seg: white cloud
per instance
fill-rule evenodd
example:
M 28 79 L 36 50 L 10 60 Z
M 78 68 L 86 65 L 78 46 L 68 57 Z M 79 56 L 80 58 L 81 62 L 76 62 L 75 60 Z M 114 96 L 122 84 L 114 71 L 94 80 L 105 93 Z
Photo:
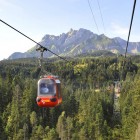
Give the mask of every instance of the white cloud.
M 112 32 L 115 36 L 124 37 L 122 38 L 127 38 L 129 30 L 129 28 L 127 27 L 123 27 L 118 24 L 114 23 L 111 23 L 111 28 Z
M 0 0 L 0 11 L 2 11 L 6 8 L 7 8 L 10 9 L 8 8 L 19 10 L 17 11 L 22 10 L 22 8 L 15 4 L 14 3 L 13 1 L 9 0 Z
M 140 42 L 140 35 L 132 33 L 131 35 L 130 33 L 130 42 Z
M 124 27 L 120 25 L 115 23 L 111 23 L 111 30 L 112 36 L 116 37 L 120 37 L 126 40 L 128 39 L 129 27 Z M 135 31 L 134 33 L 133 28 L 131 28 L 131 31 L 129 41 L 132 42 L 140 42 L 140 34 L 139 34 Z

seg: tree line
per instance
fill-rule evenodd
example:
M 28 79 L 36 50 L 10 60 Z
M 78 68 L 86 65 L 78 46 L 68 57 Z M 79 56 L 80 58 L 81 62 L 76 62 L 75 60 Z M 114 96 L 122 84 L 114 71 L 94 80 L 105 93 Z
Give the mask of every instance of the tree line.
M 118 57 L 101 57 L 97 58 L 91 57 L 81 57 L 67 62 L 55 59 L 45 59 L 43 62 L 43 72 L 37 64 L 38 60 L 34 58 L 30 59 L 6 60 L 0 62 L 0 135 L 0 139 L 5 140 L 23 140 L 64 140 L 94 140 L 125 139 L 134 139 L 137 128 L 140 121 L 140 106 L 139 102 L 140 94 L 139 82 L 140 83 L 139 57 L 137 56 L 131 58 L 125 59 L 122 56 Z M 45 74 L 45 71 L 53 74 L 54 75 L 58 75 L 61 82 L 63 101 L 61 105 L 54 108 L 41 108 L 36 105 L 37 88 L 37 82 L 39 79 L 40 75 Z M 120 100 L 121 116 L 119 122 L 113 119 L 113 90 L 108 89 L 109 86 L 113 85 L 115 80 L 119 80 L 122 85 Z

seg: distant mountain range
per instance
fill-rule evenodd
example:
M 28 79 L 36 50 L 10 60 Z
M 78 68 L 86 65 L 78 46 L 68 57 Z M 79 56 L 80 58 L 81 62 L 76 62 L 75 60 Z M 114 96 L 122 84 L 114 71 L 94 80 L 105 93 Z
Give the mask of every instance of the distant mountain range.
M 71 57 L 84 54 L 89 54 L 94 53 L 98 51 L 104 50 L 109 51 L 113 53 L 118 53 L 123 54 L 125 53 L 126 45 L 127 42 L 119 37 L 111 38 L 108 37 L 103 34 L 99 35 L 95 34 L 92 32 L 88 30 L 84 29 L 80 28 L 82 29 L 76 30 L 70 29 L 70 31 L 66 33 L 63 33 L 58 36 L 50 35 L 45 35 L 39 43 L 53 52 L 61 56 L 69 56 Z M 26 52 L 22 53 L 20 52 L 16 52 L 10 55 L 8 59 L 28 58 L 31 57 L 39 57 L 40 55 L 40 53 L 36 51 L 36 48 L 40 47 L 37 45 L 33 47 Z M 140 42 L 129 42 L 128 53 L 133 54 L 139 54 L 140 52 Z M 54 55 L 53 54 L 49 52 L 45 52 L 44 55 L 44 57 L 54 57 Z

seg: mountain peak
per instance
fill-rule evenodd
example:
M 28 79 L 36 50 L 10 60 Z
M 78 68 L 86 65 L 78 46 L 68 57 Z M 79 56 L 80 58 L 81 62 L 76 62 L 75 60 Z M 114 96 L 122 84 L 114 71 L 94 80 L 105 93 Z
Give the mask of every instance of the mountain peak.
M 41 45 L 49 49 L 53 52 L 59 55 L 64 56 L 75 56 L 81 54 L 97 51 L 95 50 L 108 50 L 112 52 L 115 50 L 116 50 L 121 53 L 125 52 L 126 42 L 126 41 L 120 38 L 109 38 L 103 34 L 99 35 L 95 34 L 89 30 L 81 28 L 79 30 L 75 30 L 71 28 L 67 33 L 63 33 L 58 36 L 46 34 L 42 39 L 40 42 Z M 13 59 L 21 56 L 21 58 L 32 57 L 38 57 L 40 54 L 37 53 L 36 50 L 37 45 L 31 49 L 23 54 L 15 53 L 12 55 L 11 55 L 9 59 Z M 140 43 L 131 43 L 130 41 L 129 45 L 130 44 L 128 51 L 128 53 L 132 53 L 137 49 L 139 53 L 140 51 Z M 44 54 L 44 57 L 51 57 L 54 55 L 49 52 L 48 52 Z
M 71 28 L 69 32 L 72 32 L 75 31 Z
M 71 36 L 75 34 L 76 30 L 73 30 L 72 27 L 68 33 L 68 36 Z

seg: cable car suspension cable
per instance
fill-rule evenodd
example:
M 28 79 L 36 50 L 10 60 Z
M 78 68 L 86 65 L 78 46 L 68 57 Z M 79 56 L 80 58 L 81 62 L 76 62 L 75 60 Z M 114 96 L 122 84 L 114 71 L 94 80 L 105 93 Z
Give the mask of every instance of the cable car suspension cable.
M 99 30 L 95 19 L 91 6 L 91 5 L 89 0 L 87 0 L 88 2 L 89 7 L 94 21 L 98 32 L 99 34 Z
M 104 30 L 105 33 L 105 27 L 103 18 L 100 6 L 99 0 L 97 0 L 98 5 L 100 13 L 100 15 L 101 17 Z
M 64 58 L 53 52 L 47 48 L 42 45 L 31 38 L 24 34 L 20 31 L 10 25 L 4 21 L 0 19 L 1 22 L 8 26 L 22 35 L 35 43 L 40 46 L 40 49 L 42 49 L 46 50 L 55 55 L 61 59 L 66 60 L 64 61 L 70 62 L 68 60 Z
M 133 10 L 132 13 L 130 26 L 129 31 L 127 42 L 125 54 L 125 57 L 126 59 L 126 55 L 129 41 L 131 29 L 134 15 L 135 8 L 136 4 L 136 0 L 134 0 Z

